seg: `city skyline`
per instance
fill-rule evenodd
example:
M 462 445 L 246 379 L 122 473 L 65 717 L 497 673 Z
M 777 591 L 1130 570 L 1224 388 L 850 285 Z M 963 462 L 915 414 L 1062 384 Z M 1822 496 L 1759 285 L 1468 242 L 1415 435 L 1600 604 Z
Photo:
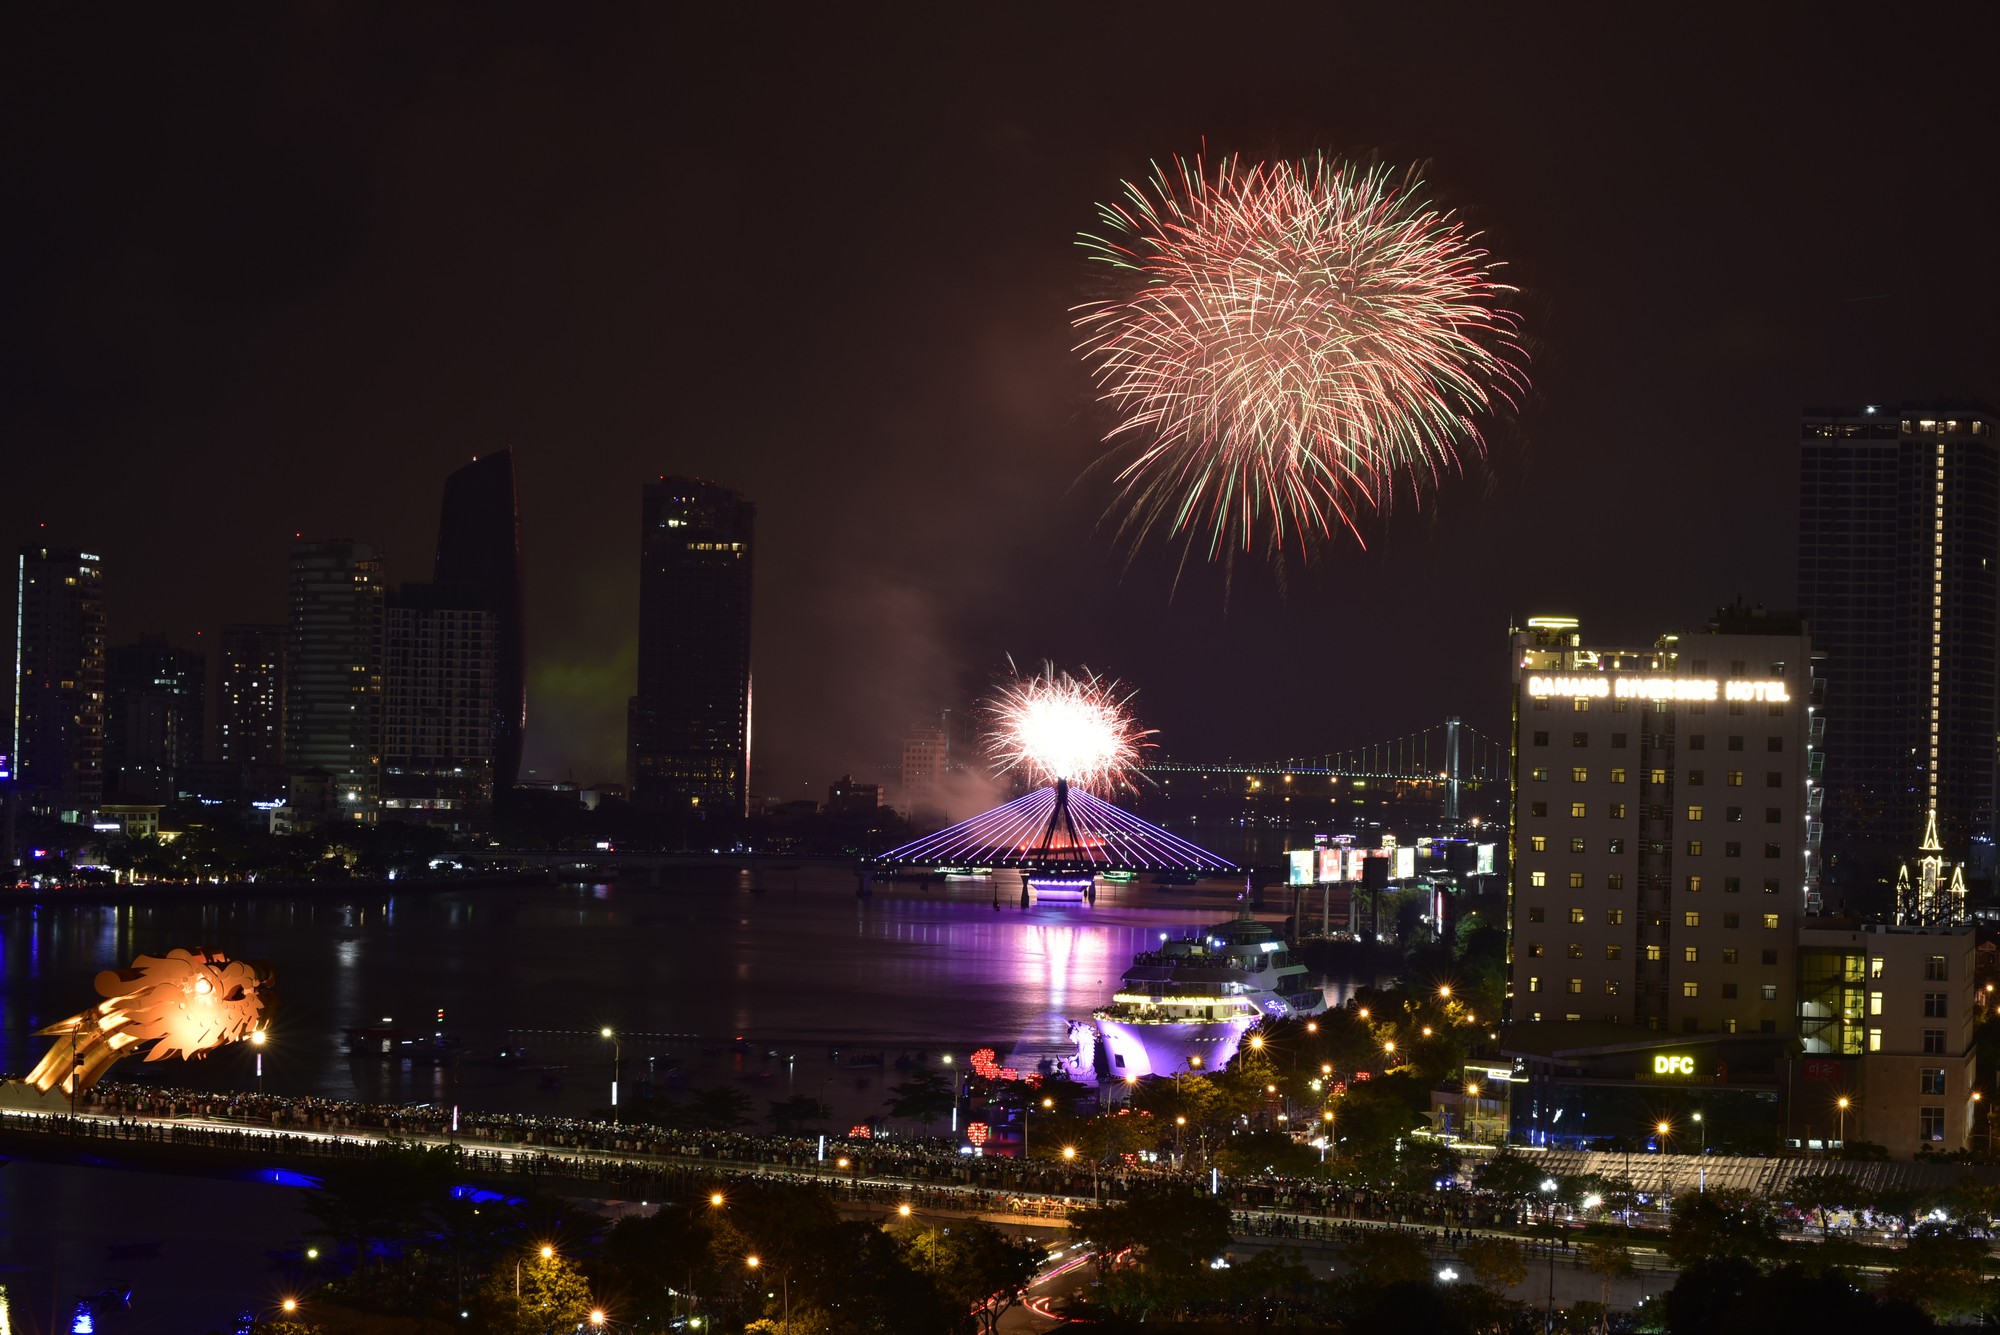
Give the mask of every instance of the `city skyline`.
M 1991 132 L 1951 102 L 1807 110 L 1789 94 L 1854 38 L 1832 23 L 1801 36 L 1775 18 L 1749 18 L 1721 45 L 1688 28 L 1622 57 L 1616 77 L 1552 16 L 1484 34 L 1336 13 L 1311 21 L 1277 70 L 1321 69 L 1310 49 L 1378 52 L 1336 80 L 1225 68 L 1087 20 L 1067 31 L 1082 65 L 1063 63 L 1025 19 L 919 35 L 886 29 L 755 37 L 725 20 L 565 17 L 533 29 L 495 21 L 458 61 L 386 92 L 368 41 L 296 80 L 225 43 L 214 72 L 252 114 L 222 118 L 179 95 L 212 35 L 155 19 L 108 39 L 52 18 L 13 48 L 43 53 L 16 81 L 27 99 L 99 110 L 67 120 L 13 178 L 38 197 L 36 274 L 6 318 L 23 388 L 5 408 L 10 436 L 34 441 L 0 505 L 0 533 L 102 551 L 116 639 L 277 620 L 291 535 L 351 534 L 385 552 L 390 585 L 427 578 L 437 479 L 476 455 L 513 449 L 523 498 L 532 777 L 615 778 L 636 669 L 636 539 L 616 517 L 640 478 L 698 473 L 760 504 L 757 789 L 797 797 L 860 765 L 890 763 L 910 726 L 974 695 L 1014 657 L 1083 663 L 1126 679 L 1173 754 L 1222 758 L 1332 749 L 1426 721 L 1440 699 L 1490 729 L 1505 703 L 1475 654 L 1351 654 L 1356 640 L 1435 644 L 1440 623 L 1487 643 L 1514 617 L 1560 607 L 1625 640 L 1738 596 L 1776 608 L 1792 602 L 1791 452 L 1803 403 L 1999 398 L 1988 272 L 1955 262 L 1977 248 L 1984 180 L 1954 187 L 1953 208 L 1899 209 L 1895 181 L 1954 180 Z M 1510 262 L 1537 387 L 1519 421 L 1436 497 L 1287 583 L 1196 568 L 1180 584 L 1163 553 L 1126 560 L 1098 523 L 1109 487 L 1088 469 L 1107 424 L 1070 345 L 1086 267 L 1074 237 L 1149 159 L 1204 149 L 1281 156 L 1333 149 L 1413 166 Z M 1703 496 L 1710 532 L 1626 538 L 1613 519 L 1640 475 L 1671 507 Z M 805 226 L 821 226 L 811 302 L 787 301 L 792 264 L 706 262 L 783 255 Z M 751 60 L 776 72 L 754 114 L 716 119 L 703 111 Z M 717 57 L 656 98 L 636 69 L 693 41 Z M 261 32 L 332 52 L 342 19 L 271 15 Z M 102 211 L 88 161 L 144 181 L 138 209 Z M 781 129 L 823 105 L 852 133 L 802 141 Z M 1940 34 L 1869 34 L 1881 57 L 1951 45 Z M 1575 79 L 1518 82 L 1502 72 L 1531 60 L 1575 63 Z M 1259 671 L 1260 690 L 1215 709 L 1212 682 Z M 942 208 L 960 228 L 913 246 L 911 224 Z M 128 297 L 93 277 L 107 255 L 139 275 Z M 1414 105 L 1402 90 L 1425 68 L 1486 72 L 1432 81 Z M 764 353 L 806 354 L 773 390 Z M 405 31 L 417 54 L 469 34 Z M 672 313 L 723 312 L 699 338 Z M 137 324 L 109 318 L 129 298 L 156 314 Z M 881 71 L 876 81 L 830 82 L 834 67 Z M 260 175 L 265 135 L 288 165 Z M 129 485 L 91 485 L 105 462 Z M 1773 136 L 1798 148 L 1774 169 Z

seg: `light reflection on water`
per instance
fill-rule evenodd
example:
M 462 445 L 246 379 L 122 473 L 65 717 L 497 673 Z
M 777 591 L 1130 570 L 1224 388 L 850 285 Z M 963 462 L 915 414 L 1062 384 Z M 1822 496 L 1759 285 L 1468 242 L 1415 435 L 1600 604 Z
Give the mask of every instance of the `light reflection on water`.
M 577 1113 L 606 1102 L 611 1063 L 600 1025 L 622 1032 L 628 1101 L 648 1069 L 682 1068 L 684 1086 L 739 1082 L 758 1103 L 822 1089 L 843 1118 L 877 1112 L 900 1053 L 987 1045 L 1042 1047 L 1107 999 L 1130 957 L 1181 925 L 1215 922 L 1236 912 L 1236 887 L 1105 886 L 1096 905 L 993 906 L 992 887 L 973 881 L 917 889 L 887 882 L 863 901 L 847 874 L 803 870 L 759 892 L 745 876 L 592 886 L 506 886 L 291 900 L 246 898 L 0 909 L 0 1070 L 23 1072 L 43 1050 L 28 1031 L 94 1003 L 93 975 L 141 953 L 202 945 L 274 964 L 282 1002 L 264 1064 L 271 1091 L 396 1101 L 449 1100 L 450 1070 L 346 1055 L 341 1032 L 395 1016 L 410 1034 L 432 1032 L 438 1007 L 468 1050 L 457 1071 L 459 1103 L 480 1109 Z M 118 1075 L 219 1088 L 253 1088 L 248 1055 L 228 1050 L 194 1065 L 128 1063 Z M 504 1046 L 522 1044 L 532 1070 L 481 1063 Z M 884 1052 L 881 1067 L 855 1065 L 857 1053 Z M 749 1041 L 747 1055 L 729 1050 L 737 1034 Z

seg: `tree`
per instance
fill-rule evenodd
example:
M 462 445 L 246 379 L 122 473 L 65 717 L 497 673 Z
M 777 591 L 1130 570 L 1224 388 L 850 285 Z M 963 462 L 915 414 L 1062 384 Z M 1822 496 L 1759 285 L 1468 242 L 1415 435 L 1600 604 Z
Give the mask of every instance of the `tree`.
M 728 1086 L 719 1086 L 712 1089 L 696 1092 L 684 1115 L 689 1129 L 718 1130 L 731 1130 L 751 1123 L 750 1112 L 754 1105 L 750 1096 L 742 1091 Z
M 941 1073 L 924 1069 L 908 1080 L 891 1087 L 889 1109 L 891 1116 L 918 1121 L 927 1135 L 931 1124 L 950 1113 L 955 1103 L 956 1094 L 953 1082 Z
M 1521 1285 L 1526 1280 L 1527 1266 L 1523 1249 L 1519 1242 L 1509 1238 L 1476 1237 L 1461 1247 L 1460 1256 L 1478 1283 L 1497 1292 L 1505 1292 Z
M 320 1185 L 305 1192 L 304 1206 L 319 1222 L 317 1233 L 354 1246 L 358 1265 L 366 1262 L 372 1241 L 399 1247 L 432 1229 L 434 1216 L 448 1196 L 457 1161 L 454 1150 L 405 1146 L 385 1149 L 360 1159 L 332 1161 L 319 1170 Z
M 1428 1280 L 1430 1274 L 1429 1257 L 1422 1242 L 1415 1235 L 1395 1230 L 1370 1228 L 1362 1231 L 1339 1250 L 1358 1278 L 1373 1286 Z
M 1047 1253 L 1033 1242 L 1020 1241 L 979 1220 L 956 1222 L 948 1229 L 924 1229 L 905 1238 L 905 1257 L 912 1267 L 931 1275 L 934 1282 L 962 1310 L 974 1311 L 986 1335 L 994 1335 L 1003 1316 L 1021 1299 Z
M 1774 1255 L 1780 1246 L 1776 1222 L 1764 1201 L 1745 1192 L 1719 1190 L 1693 1194 L 1684 1193 L 1673 1203 L 1670 1230 L 1663 1249 L 1674 1264 L 1685 1269 L 1702 1261 L 1730 1258 L 1757 1260 Z
M 1076 1211 L 1072 1218 L 1073 1229 L 1107 1255 L 1131 1248 L 1141 1253 L 1144 1269 L 1159 1278 L 1198 1270 L 1222 1253 L 1230 1238 L 1230 1210 L 1224 1202 L 1191 1186 L 1174 1184 L 1143 1191 L 1129 1200 Z
M 808 1095 L 798 1095 L 782 1100 L 773 1100 L 770 1105 L 769 1119 L 779 1135 L 798 1133 L 820 1123 L 829 1115 L 831 1110 L 816 1097 Z
M 1985 1244 L 1961 1224 L 1923 1223 L 1915 1228 L 1896 1257 L 1893 1270 L 1884 1285 L 1884 1295 L 1916 1304 L 1937 1319 L 1952 1324 L 1963 1324 L 1978 1320 L 1993 1305 L 1984 1292 Z
M 1581 1258 L 1588 1269 L 1600 1277 L 1600 1328 L 1608 1331 L 1609 1289 L 1612 1280 L 1629 1278 L 1636 1272 L 1629 1250 L 1621 1239 L 1608 1236 L 1587 1236 L 1581 1246 Z
M 484 1329 L 502 1335 L 541 1335 L 550 1330 L 570 1331 L 587 1320 L 593 1305 L 585 1276 L 561 1253 L 547 1257 L 532 1255 L 520 1259 L 517 1267 L 504 1262 L 495 1268 L 474 1300 Z M 517 1273 L 519 1292 L 516 1297 Z

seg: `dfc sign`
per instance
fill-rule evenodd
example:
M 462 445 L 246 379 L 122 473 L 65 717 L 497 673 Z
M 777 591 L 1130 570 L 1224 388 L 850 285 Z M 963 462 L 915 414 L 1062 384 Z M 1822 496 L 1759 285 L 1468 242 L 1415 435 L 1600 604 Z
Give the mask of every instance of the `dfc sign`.
M 1653 1061 L 1655 1075 L 1672 1076 L 1692 1076 L 1694 1072 L 1694 1060 L 1691 1056 L 1681 1055 L 1657 1055 Z

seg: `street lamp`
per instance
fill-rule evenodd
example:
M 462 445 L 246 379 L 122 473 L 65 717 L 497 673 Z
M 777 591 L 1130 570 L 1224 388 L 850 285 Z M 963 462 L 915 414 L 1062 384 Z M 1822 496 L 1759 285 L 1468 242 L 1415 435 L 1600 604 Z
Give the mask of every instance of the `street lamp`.
M 249 1039 L 256 1050 L 255 1057 L 255 1070 L 258 1096 L 262 1097 L 264 1091 L 263 1082 L 263 1056 L 262 1049 L 268 1040 L 267 1032 L 261 1028 L 253 1031 Z
M 1844 1124 L 1846 1112 L 1851 1104 L 1848 1096 L 1842 1095 L 1837 1098 L 1836 1103 L 1839 1120 L 1839 1136 L 1838 1143 L 1844 1153 Z
M 592 1310 L 589 1316 L 590 1324 L 595 1328 L 602 1329 L 607 1319 L 607 1314 L 602 1308 Z
M 1705 1194 L 1705 1153 L 1706 1127 L 1704 1117 L 1699 1110 L 1692 1114 L 1692 1120 L 1700 1128 L 1700 1153 L 1702 1157 L 1698 1169 L 1698 1194 Z
M 614 1122 L 619 1121 L 619 1077 L 622 1066 L 622 1043 L 620 1037 L 608 1025 L 600 1030 L 601 1037 L 612 1042 L 614 1046 L 614 1062 L 610 1088 L 612 1113 Z
M 783 1295 L 783 1331 L 789 1333 L 789 1306 L 788 1273 L 781 1268 L 780 1272 Z M 761 1260 L 759 1256 L 753 1254 L 746 1257 L 746 1264 L 753 1272 L 761 1266 Z
M 1545 1178 L 1540 1185 L 1540 1189 L 1549 1196 L 1548 1215 L 1549 1234 L 1547 1307 L 1545 1313 L 1545 1330 L 1553 1335 L 1553 1298 L 1555 1278 L 1555 1260 L 1556 1246 L 1554 1213 L 1555 1205 L 1555 1195 L 1559 1185 L 1554 1178 Z

